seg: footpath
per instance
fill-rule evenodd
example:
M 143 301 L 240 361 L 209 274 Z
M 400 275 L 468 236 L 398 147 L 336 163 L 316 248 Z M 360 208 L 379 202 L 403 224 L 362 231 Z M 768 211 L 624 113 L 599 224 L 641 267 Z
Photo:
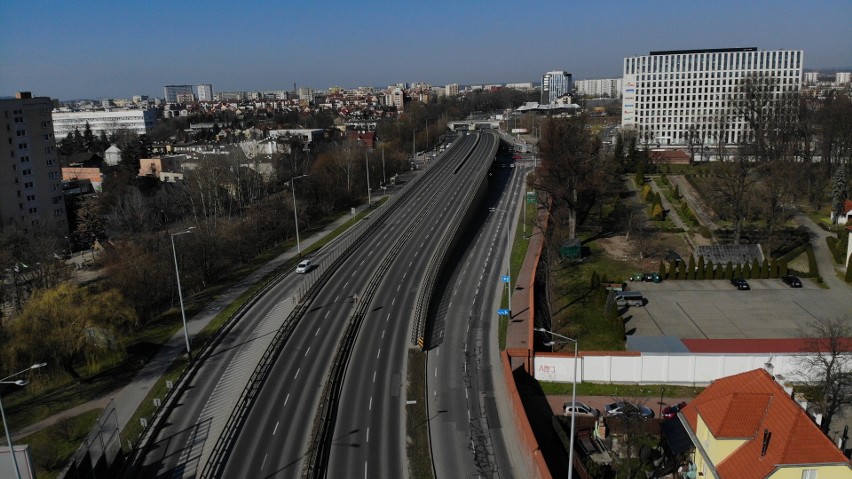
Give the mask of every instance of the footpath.
M 150 390 L 174 361 L 185 354 L 185 341 L 182 327 L 172 336 L 134 377 L 126 386 L 106 396 L 93 400 L 56 414 L 38 422 L 14 431 L 13 442 L 67 419 L 91 410 L 105 407 L 111 398 L 115 399 L 118 426 L 122 430 L 133 416 Z M 236 300 L 251 287 L 263 278 L 297 256 L 297 248 L 292 248 L 266 263 L 231 287 L 205 306 L 203 310 L 187 320 L 187 328 L 191 341 L 225 308 Z M 303 250 L 308 248 L 329 234 L 350 219 L 351 215 L 346 214 L 324 227 L 321 231 L 301 239 L 300 243 Z M 356 215 L 367 208 L 366 204 L 356 208 Z M 378 201 L 381 197 L 375 197 L 373 201 Z

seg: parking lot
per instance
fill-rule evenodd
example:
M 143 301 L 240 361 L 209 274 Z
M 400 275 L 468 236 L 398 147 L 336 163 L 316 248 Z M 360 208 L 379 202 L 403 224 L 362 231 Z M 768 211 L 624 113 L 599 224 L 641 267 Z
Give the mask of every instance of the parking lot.
M 727 280 L 699 280 L 665 281 L 660 283 L 629 282 L 627 290 L 642 292 L 647 301 L 645 307 L 631 307 L 624 314 L 628 334 L 640 336 L 675 336 L 682 339 L 691 338 L 725 339 L 732 338 L 789 338 L 800 337 L 808 322 L 816 318 L 831 318 L 848 316 L 852 310 L 852 289 L 822 289 L 812 279 L 803 279 L 803 287 L 799 289 L 790 288 L 777 279 L 750 279 L 751 290 L 745 291 L 736 290 Z

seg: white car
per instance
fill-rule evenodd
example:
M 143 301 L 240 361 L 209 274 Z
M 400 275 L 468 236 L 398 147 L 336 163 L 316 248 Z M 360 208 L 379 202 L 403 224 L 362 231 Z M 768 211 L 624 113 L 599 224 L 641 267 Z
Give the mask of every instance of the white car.
M 306 273 L 310 271 L 312 267 L 312 263 L 311 260 L 303 260 L 297 265 L 296 269 L 296 273 L 298 274 L 302 274 Z
M 578 401 L 573 403 L 573 408 L 571 401 L 564 403 L 563 408 L 565 415 L 569 416 L 573 413 L 580 415 L 585 415 L 597 417 L 600 415 L 600 412 L 595 408 Z

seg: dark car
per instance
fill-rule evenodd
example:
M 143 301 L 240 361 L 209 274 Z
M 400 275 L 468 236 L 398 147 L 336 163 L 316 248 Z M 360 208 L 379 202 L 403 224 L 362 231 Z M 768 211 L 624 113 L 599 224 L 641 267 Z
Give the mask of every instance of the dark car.
M 663 419 L 672 419 L 676 417 L 678 412 L 686 406 L 687 402 L 680 402 L 680 403 L 673 405 L 668 406 L 663 409 L 662 413 Z
M 630 403 L 623 401 L 617 401 L 615 402 L 604 405 L 604 410 L 608 416 L 618 416 L 622 415 L 633 416 L 640 416 L 643 418 L 653 418 L 655 414 L 651 409 L 645 406 Z
M 750 287 L 747 281 L 743 278 L 732 278 L 730 281 L 732 285 L 733 285 L 739 290 L 750 290 Z
M 787 285 L 792 288 L 801 288 L 802 284 L 799 278 L 791 275 L 782 276 L 781 280 Z

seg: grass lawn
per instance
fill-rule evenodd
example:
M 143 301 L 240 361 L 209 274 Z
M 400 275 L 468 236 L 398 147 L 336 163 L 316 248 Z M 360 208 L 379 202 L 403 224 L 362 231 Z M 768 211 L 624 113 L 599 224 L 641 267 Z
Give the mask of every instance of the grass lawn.
M 630 398 L 659 397 L 663 388 L 665 397 L 688 398 L 693 398 L 703 391 L 705 387 L 700 387 L 665 385 L 641 385 L 584 383 L 577 383 L 577 395 L 592 396 L 607 396 L 615 398 Z M 539 384 L 546 395 L 570 395 L 572 391 L 572 384 L 540 381 Z
M 425 353 L 415 348 L 409 348 L 408 353 L 406 400 L 417 402 L 406 405 L 406 447 L 409 465 L 409 476 L 414 479 L 433 479 L 432 461 L 428 433 L 428 423 L 430 419 L 427 415 L 426 402 Z

